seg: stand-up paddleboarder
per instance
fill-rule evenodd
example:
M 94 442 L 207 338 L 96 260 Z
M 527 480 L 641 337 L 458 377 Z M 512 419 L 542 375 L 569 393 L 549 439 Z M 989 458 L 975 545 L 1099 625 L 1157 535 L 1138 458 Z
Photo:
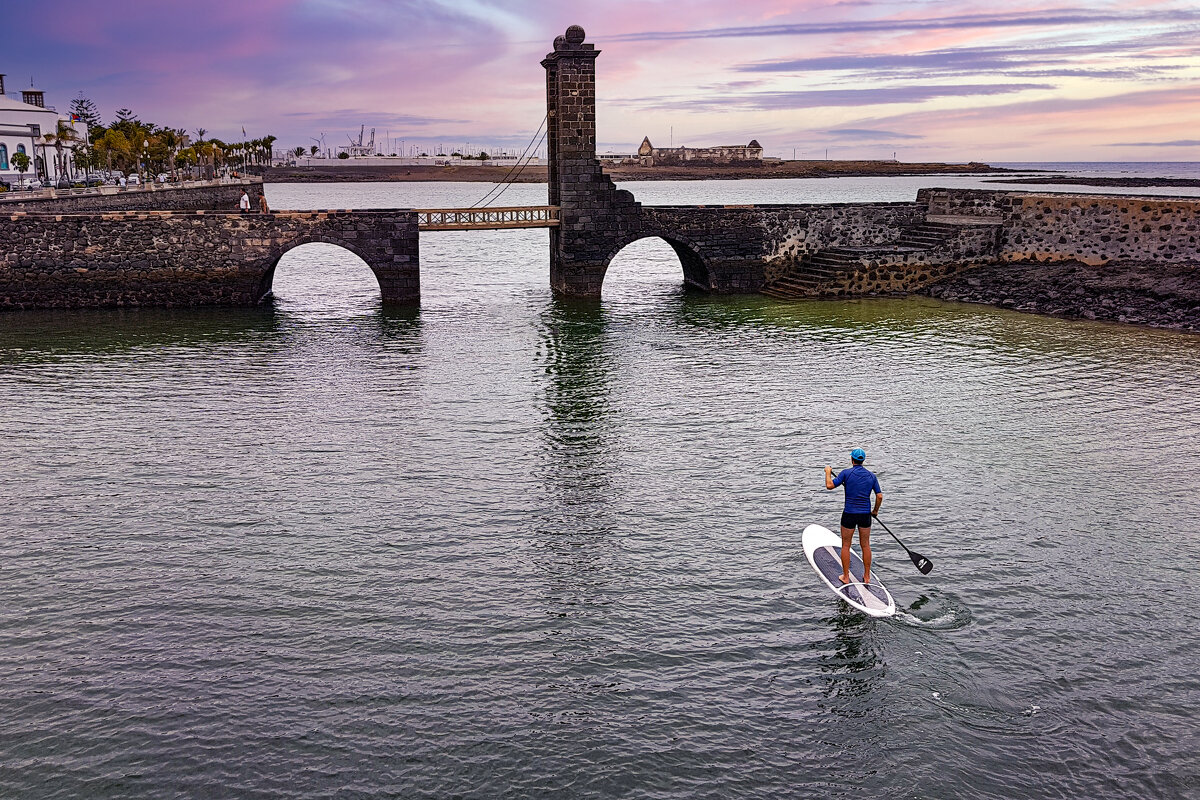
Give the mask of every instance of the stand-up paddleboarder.
M 832 467 L 825 466 L 825 488 L 829 490 L 845 485 L 845 503 L 841 521 L 841 554 L 842 574 L 839 578 L 843 584 L 850 582 L 850 555 L 854 532 L 857 526 L 864 565 L 863 583 L 869 584 L 872 560 L 869 537 L 873 517 L 877 515 L 882 503 L 882 491 L 876 475 L 862 466 L 866 456 L 864 449 L 856 448 L 851 452 L 851 468 L 840 472 L 836 477 L 832 477 Z M 875 503 L 872 511 L 870 497 L 871 491 L 875 491 Z

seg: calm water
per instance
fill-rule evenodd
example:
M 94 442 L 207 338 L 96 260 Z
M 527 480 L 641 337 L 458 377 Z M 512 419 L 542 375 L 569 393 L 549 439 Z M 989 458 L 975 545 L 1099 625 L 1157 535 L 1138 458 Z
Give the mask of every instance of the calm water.
M 1200 338 L 1130 327 L 1058 320 L 920 299 L 793 303 L 687 294 L 669 248 L 644 241 L 621 253 L 598 304 L 555 302 L 548 290 L 544 231 L 423 235 L 420 312 L 384 313 L 368 268 L 341 249 L 313 244 L 291 252 L 278 271 L 274 306 L 256 310 L 11 313 L 0 316 L 0 582 L 0 796 L 7 798 L 618 797 L 1172 798 L 1200 796 L 1200 638 L 1194 616 L 1200 537 Z M 836 524 L 841 498 L 820 488 L 823 464 L 840 465 L 853 445 L 864 445 L 887 493 L 882 519 L 937 566 L 923 578 L 881 529 L 875 537 L 877 570 L 904 613 L 876 622 L 850 611 L 819 585 L 799 546 L 805 523 Z M 631 187 L 650 202 L 912 198 L 919 181 L 846 181 L 643 185 Z M 487 187 L 450 185 L 269 186 L 275 207 L 467 205 Z M 544 188 L 516 186 L 503 202 L 544 202 Z

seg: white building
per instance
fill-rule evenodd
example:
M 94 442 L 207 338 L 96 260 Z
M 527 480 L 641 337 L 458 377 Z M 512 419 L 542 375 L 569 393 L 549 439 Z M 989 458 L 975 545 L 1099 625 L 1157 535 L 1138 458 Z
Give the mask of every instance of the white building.
M 21 176 L 12 164 L 12 156 L 18 152 L 26 154 L 30 160 L 30 167 L 24 174 L 24 181 L 49 181 L 52 185 L 58 181 L 58 149 L 44 139 L 47 134 L 56 135 L 60 119 L 70 127 L 70 115 L 61 115 L 52 107 L 46 108 L 43 92 L 32 88 L 21 91 L 21 102 L 7 96 L 4 87 L 4 75 L 0 73 L 0 181 L 15 185 Z M 70 169 L 71 149 L 72 143 L 64 143 L 62 154 Z M 81 142 L 85 135 L 82 131 L 76 134 Z

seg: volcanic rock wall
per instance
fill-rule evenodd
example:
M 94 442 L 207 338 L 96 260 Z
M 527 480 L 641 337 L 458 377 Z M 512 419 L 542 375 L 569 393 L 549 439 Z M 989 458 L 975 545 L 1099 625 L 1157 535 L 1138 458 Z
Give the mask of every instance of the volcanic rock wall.
M 20 192 L 0 194 L 0 214 L 22 211 L 37 213 L 71 213 L 101 211 L 166 210 L 184 211 L 197 210 L 216 210 L 237 211 L 242 191 L 246 190 L 255 201 L 262 188 L 261 180 L 251 179 L 240 183 L 182 187 L 169 185 L 152 189 L 119 190 L 114 187 L 102 187 L 93 193 L 83 194 L 65 194 L 50 198 L 23 198 Z
M 270 290 L 275 266 L 285 251 L 307 242 L 325 242 L 342 246 L 361 257 L 376 274 L 385 303 L 405 303 L 419 300 L 418 232 L 416 214 L 410 211 L 326 211 L 255 214 L 158 211 L 81 214 L 38 214 L 16 213 L 0 215 L 0 240 L 6 243 L 0 254 L 0 308 L 40 308 L 134 306 L 254 305 Z

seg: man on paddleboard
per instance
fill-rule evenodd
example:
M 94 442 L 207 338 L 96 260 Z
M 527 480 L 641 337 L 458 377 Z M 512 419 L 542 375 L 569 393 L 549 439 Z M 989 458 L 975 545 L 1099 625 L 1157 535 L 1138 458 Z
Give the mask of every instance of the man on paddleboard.
M 863 583 L 869 583 L 872 559 L 869 540 L 872 518 L 877 515 L 882 503 L 882 491 L 876 475 L 862 466 L 866 456 L 864 449 L 856 448 L 851 452 L 851 468 L 840 472 L 836 477 L 832 477 L 832 467 L 825 466 L 825 486 L 829 490 L 845 485 L 845 503 L 841 521 L 841 533 L 842 545 L 841 552 L 842 574 L 840 578 L 842 583 L 850 583 L 850 554 L 854 532 L 857 526 L 864 565 Z M 870 494 L 875 491 L 875 502 L 872 510 Z

